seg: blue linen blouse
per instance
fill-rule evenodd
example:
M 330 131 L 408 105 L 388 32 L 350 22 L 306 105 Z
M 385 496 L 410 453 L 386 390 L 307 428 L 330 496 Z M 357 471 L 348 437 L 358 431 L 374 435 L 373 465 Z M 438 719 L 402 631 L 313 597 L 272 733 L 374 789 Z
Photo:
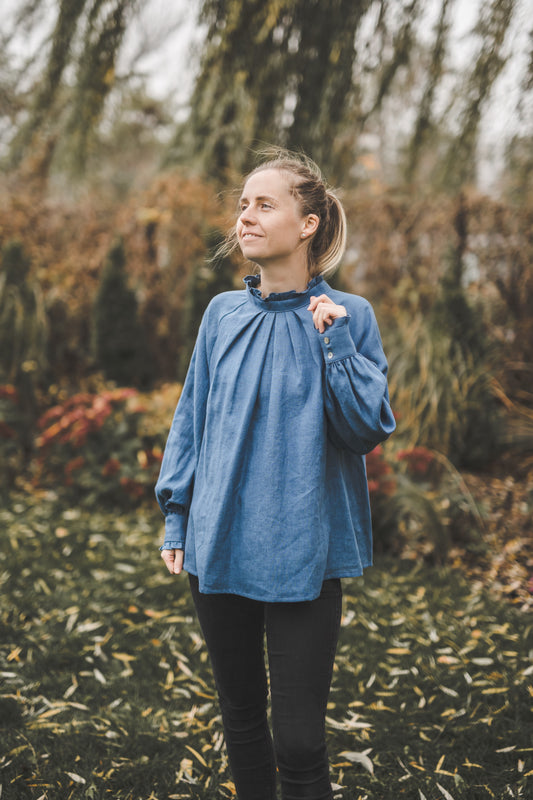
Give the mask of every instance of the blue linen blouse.
M 273 293 L 264 299 L 258 289 L 259 276 L 246 276 L 247 289 L 221 293 L 211 301 L 203 317 L 191 362 L 169 433 L 155 494 L 165 517 L 165 540 L 161 549 L 184 549 L 184 569 L 198 576 L 201 593 L 230 593 L 269 602 L 304 601 L 318 597 L 324 579 L 360 575 L 372 562 L 371 518 L 364 455 L 391 434 L 396 426 L 389 402 L 386 362 L 373 309 L 364 298 L 331 289 L 320 275 L 309 282 L 306 292 Z M 348 316 L 335 319 L 322 335 L 316 330 L 308 306 L 312 295 L 324 294 L 347 309 Z

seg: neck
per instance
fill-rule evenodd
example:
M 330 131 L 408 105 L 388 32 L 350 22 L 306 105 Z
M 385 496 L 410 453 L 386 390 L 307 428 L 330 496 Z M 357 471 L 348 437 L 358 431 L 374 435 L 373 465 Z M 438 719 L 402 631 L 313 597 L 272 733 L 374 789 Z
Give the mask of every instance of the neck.
M 302 292 L 306 290 L 310 277 L 306 264 L 294 265 L 289 270 L 286 265 L 276 264 L 277 265 L 260 266 L 260 288 L 262 296 L 266 297 L 272 293 L 280 293 L 292 291 Z

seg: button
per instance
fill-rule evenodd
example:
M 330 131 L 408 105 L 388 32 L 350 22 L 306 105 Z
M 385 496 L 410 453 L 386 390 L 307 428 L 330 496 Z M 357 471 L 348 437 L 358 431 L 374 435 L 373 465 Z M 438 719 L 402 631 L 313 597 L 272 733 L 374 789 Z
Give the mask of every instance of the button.
M 325 337 L 324 340 L 324 342 L 327 346 L 330 342 L 330 338 L 329 337 Z
M 332 359 L 333 358 L 333 354 L 330 350 L 330 352 L 328 352 L 328 359 Z

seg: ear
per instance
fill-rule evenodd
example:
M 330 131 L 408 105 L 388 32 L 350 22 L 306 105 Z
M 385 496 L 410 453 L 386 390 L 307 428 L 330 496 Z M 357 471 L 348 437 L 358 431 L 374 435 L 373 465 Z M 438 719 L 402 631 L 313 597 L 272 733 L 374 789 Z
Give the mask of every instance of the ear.
M 318 228 L 319 222 L 319 217 L 314 214 L 308 214 L 303 221 L 303 225 L 301 234 L 301 238 L 308 238 L 314 234 Z

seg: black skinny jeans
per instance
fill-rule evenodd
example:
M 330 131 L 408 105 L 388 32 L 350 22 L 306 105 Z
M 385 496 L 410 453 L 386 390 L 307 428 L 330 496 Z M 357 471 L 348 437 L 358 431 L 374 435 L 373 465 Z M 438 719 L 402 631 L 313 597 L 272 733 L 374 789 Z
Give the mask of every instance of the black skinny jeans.
M 341 617 L 342 593 L 340 579 L 324 581 L 320 597 L 313 601 L 292 603 L 265 603 L 229 594 L 203 594 L 199 592 L 197 576 L 189 575 L 191 590 L 210 658 L 219 697 L 229 761 L 239 800 L 276 800 L 276 765 L 279 772 L 283 800 L 332 800 L 325 735 L 325 717 Z M 266 629 L 272 713 L 273 742 L 267 720 L 268 683 L 264 655 L 264 635 Z

